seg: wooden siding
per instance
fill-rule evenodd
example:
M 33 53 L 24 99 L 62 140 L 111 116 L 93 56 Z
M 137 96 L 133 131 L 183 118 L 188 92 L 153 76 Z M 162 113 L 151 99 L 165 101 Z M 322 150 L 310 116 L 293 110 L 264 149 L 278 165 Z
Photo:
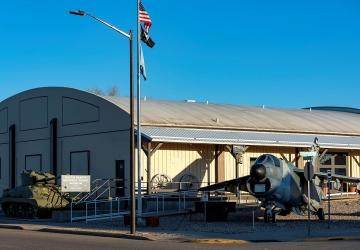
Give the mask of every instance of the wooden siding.
M 151 177 L 157 174 L 165 174 L 169 176 L 173 182 L 178 182 L 184 174 L 190 174 L 196 176 L 204 187 L 209 183 L 215 183 L 215 145 L 195 144 L 165 143 L 162 147 L 155 152 L 151 160 L 152 167 L 151 172 Z M 244 155 L 243 162 L 239 167 L 239 175 L 242 176 L 248 175 L 250 171 L 250 159 L 258 157 L 263 154 L 268 153 L 272 154 L 280 158 L 286 157 L 290 161 L 294 161 L 296 154 L 296 148 L 280 147 L 259 147 L 251 146 Z M 227 180 L 235 178 L 235 160 L 228 151 L 224 150 L 219 159 L 219 165 L 224 165 L 224 179 Z M 350 151 L 348 158 L 348 167 L 347 174 L 356 177 L 360 177 L 360 151 Z M 146 164 L 147 160 L 146 155 L 142 152 L 142 167 L 143 171 L 142 175 L 144 184 L 146 182 L 147 174 L 146 170 L 147 168 Z M 304 162 L 300 157 L 298 160 L 298 167 L 303 168 Z
M 250 159 L 252 158 L 256 158 L 263 154 L 268 153 L 275 155 L 276 157 L 283 158 L 282 154 L 288 159 L 286 160 L 292 161 L 295 157 L 295 148 L 275 147 L 249 147 L 243 158 L 243 162 L 239 167 L 239 176 L 244 176 L 249 174 L 251 165 L 250 163 Z M 225 154 L 225 172 L 226 180 L 235 178 L 235 161 L 231 154 L 227 151 Z
M 348 170 L 349 168 L 348 174 L 353 177 L 357 177 L 360 178 L 360 151 L 354 151 L 356 150 L 352 151 L 349 154 L 347 162 L 348 162 Z

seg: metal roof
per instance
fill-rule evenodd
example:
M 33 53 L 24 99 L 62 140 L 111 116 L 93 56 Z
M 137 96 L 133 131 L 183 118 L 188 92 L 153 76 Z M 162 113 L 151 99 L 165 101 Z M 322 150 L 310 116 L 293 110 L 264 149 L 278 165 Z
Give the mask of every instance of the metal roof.
M 232 105 L 214 104 L 191 102 L 150 100 L 142 100 L 142 112 L 141 117 L 143 126 L 163 127 L 199 128 L 232 130 L 255 131 L 264 131 L 292 133 L 326 134 L 333 135 L 349 135 L 360 136 L 360 114 L 334 111 L 318 110 L 290 109 L 251 107 Z M 109 97 L 101 97 L 116 105 L 127 112 L 129 112 L 129 98 Z
M 166 142 L 189 143 L 217 144 L 240 145 L 276 146 L 305 147 L 310 147 L 313 143 L 315 137 L 319 138 L 319 146 L 325 148 L 348 149 L 360 149 L 360 136 L 334 136 L 314 134 L 277 133 L 273 132 L 232 131 L 207 129 L 172 128 L 160 127 L 142 127 L 142 134 L 148 139 L 155 142 Z
M 344 107 L 326 106 L 321 106 L 319 107 L 313 107 L 305 108 L 303 109 L 322 110 L 333 111 L 346 112 L 351 113 L 360 114 L 360 109 L 356 108 Z

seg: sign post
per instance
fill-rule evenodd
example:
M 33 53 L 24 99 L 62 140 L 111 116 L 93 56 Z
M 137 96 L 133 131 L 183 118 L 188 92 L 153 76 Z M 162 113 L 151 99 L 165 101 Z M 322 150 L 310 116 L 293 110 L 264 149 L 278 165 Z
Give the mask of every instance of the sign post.
M 307 190 L 308 208 L 308 236 L 310 236 L 310 205 L 311 199 L 310 184 L 314 176 L 314 171 L 313 166 L 311 162 L 312 161 L 307 161 L 305 167 L 304 172 L 304 176 L 307 181 Z
M 330 229 L 330 193 L 331 183 L 332 177 L 331 170 L 328 170 L 327 173 L 328 189 L 328 193 L 327 191 L 328 197 L 328 229 Z

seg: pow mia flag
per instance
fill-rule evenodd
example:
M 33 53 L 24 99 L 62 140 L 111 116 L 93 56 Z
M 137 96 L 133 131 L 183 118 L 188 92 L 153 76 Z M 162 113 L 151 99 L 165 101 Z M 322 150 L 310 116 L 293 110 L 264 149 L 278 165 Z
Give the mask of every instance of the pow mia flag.
M 152 40 L 147 31 L 146 32 L 142 26 L 141 27 L 141 39 L 148 47 L 153 48 L 155 44 L 156 43 Z

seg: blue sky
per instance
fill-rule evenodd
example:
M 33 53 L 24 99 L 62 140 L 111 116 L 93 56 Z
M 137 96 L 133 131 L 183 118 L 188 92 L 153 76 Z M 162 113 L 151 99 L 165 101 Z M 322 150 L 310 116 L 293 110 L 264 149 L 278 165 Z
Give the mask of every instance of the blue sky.
M 165 0 L 142 0 L 153 20 L 151 34 L 157 45 L 152 49 L 143 47 L 149 80 L 142 84 L 142 95 L 148 98 L 178 100 L 192 99 L 214 103 L 225 103 L 247 105 L 262 105 L 278 107 L 298 107 L 328 105 L 360 107 L 360 2 L 356 0 L 299 1 L 237 0 L 199 0 L 195 1 Z M 68 15 L 67 11 L 71 9 L 83 9 L 104 19 L 125 30 L 136 28 L 136 0 L 35 0 L 5 0 L 1 2 L 0 17 L 0 100 L 27 89 L 43 86 L 68 86 L 86 90 L 96 87 L 106 90 L 117 84 L 121 95 L 128 96 L 128 41 L 114 32 L 88 18 Z

